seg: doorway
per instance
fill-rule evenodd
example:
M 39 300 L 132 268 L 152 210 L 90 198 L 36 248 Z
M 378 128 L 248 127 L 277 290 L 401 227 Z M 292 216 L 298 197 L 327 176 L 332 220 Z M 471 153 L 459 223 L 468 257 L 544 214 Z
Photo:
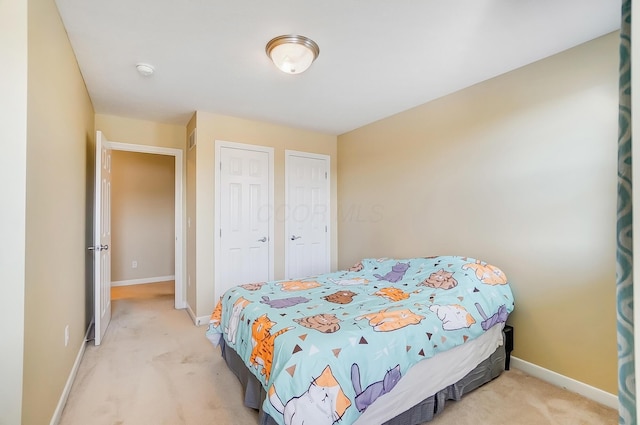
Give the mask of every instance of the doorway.
M 161 252 L 155 256 L 173 263 L 173 274 L 162 272 L 158 276 L 121 279 L 116 275 L 112 277 L 117 286 L 167 281 L 173 281 L 174 303 L 174 308 L 179 309 L 186 308 L 186 297 L 183 276 L 183 263 L 184 253 L 182 216 L 183 171 L 182 157 L 183 153 L 180 149 L 166 148 L 115 142 L 109 142 L 108 146 L 117 157 L 118 153 L 150 154 L 157 159 L 165 160 L 169 159 L 173 166 L 173 182 L 167 182 L 173 185 L 173 201 L 172 205 L 173 223 L 164 222 L 158 225 L 169 227 L 168 231 L 173 230 L 174 245 L 173 252 Z M 131 270 L 143 270 L 147 265 L 135 255 L 126 252 L 120 261 L 127 263 L 119 267 Z M 138 217 L 137 224 L 144 226 L 158 224 L 152 222 L 146 217 Z M 148 245 L 145 249 L 144 245 L 137 247 L 138 252 L 158 248 Z M 154 208 L 154 197 L 150 196 L 147 202 L 152 203 L 147 207 Z M 133 220 L 134 226 L 137 220 Z
M 147 285 L 159 282 L 171 283 L 171 298 L 174 298 L 175 265 L 174 260 L 175 247 L 174 228 L 174 187 L 175 175 L 174 158 L 170 156 L 144 153 L 111 150 L 111 197 L 110 209 L 111 231 L 111 261 L 110 276 L 112 299 L 116 288 Z

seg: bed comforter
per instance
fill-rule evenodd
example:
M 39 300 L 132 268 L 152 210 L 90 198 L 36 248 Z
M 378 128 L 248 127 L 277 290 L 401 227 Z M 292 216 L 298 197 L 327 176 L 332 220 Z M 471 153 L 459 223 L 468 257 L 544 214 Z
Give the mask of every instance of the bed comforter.
M 505 274 L 497 267 L 472 258 L 455 256 L 441 256 L 425 258 L 395 259 L 364 259 L 350 269 L 304 279 L 251 283 L 232 288 L 221 297 L 214 310 L 206 334 L 215 346 L 222 336 L 260 381 L 268 394 L 262 409 L 281 425 L 330 425 L 340 420 L 344 424 L 351 424 L 378 398 L 389 392 L 414 364 L 476 338 L 494 326 L 502 326 L 514 307 L 513 296 Z

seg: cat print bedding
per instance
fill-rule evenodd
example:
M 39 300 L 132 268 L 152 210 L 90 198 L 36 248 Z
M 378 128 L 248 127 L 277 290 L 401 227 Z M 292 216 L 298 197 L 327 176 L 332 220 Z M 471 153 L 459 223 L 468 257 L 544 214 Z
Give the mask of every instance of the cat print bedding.
M 222 336 L 262 384 L 268 395 L 262 409 L 282 425 L 314 424 L 330 425 L 336 422 L 351 424 L 380 397 L 389 392 L 412 366 L 421 361 L 475 339 L 496 325 L 502 327 L 514 307 L 513 296 L 506 277 L 499 268 L 473 258 L 454 256 L 424 258 L 396 259 L 364 259 L 350 269 L 299 280 L 252 283 L 231 288 L 221 297 L 212 315 L 206 335 L 216 346 Z

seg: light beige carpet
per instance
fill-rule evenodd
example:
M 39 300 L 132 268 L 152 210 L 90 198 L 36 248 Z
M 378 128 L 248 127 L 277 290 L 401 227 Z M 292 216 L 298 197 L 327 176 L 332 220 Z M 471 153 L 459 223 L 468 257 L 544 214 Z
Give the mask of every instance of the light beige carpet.
M 257 413 L 243 406 L 240 384 L 221 359 L 219 349 L 212 346 L 205 336 L 205 326 L 196 327 L 185 311 L 173 309 L 173 282 L 113 288 L 112 320 L 101 346 L 97 347 L 89 342 L 59 425 L 257 425 Z M 617 411 L 531 377 L 513 368 L 491 382 L 467 395 L 459 402 L 448 402 L 443 413 L 435 418 L 429 425 L 511 425 L 515 424 L 538 425 L 613 425 L 618 423 Z

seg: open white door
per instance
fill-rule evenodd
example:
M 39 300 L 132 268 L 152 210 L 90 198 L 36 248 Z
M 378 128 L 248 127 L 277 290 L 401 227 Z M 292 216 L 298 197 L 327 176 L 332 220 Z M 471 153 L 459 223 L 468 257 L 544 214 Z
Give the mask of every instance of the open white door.
M 94 205 L 94 246 L 88 248 L 94 250 L 94 321 L 95 345 L 100 345 L 110 321 L 111 317 L 111 296 L 110 292 L 111 280 L 110 272 L 111 266 L 110 246 L 111 242 L 111 222 L 110 218 L 111 202 L 111 150 L 107 148 L 108 142 L 101 132 L 97 130 L 96 137 L 96 151 Z

